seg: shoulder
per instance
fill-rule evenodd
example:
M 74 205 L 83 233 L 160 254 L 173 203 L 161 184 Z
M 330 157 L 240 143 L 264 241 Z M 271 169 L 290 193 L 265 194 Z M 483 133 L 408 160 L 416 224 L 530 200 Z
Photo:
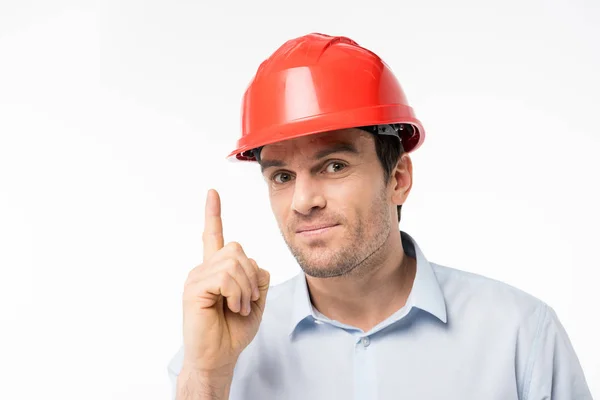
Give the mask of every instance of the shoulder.
M 486 319 L 494 319 L 519 324 L 525 320 L 541 313 L 546 313 L 548 306 L 540 299 L 515 286 L 486 276 L 433 263 L 430 263 L 439 283 L 445 299 L 448 311 L 460 314 L 469 314 Z

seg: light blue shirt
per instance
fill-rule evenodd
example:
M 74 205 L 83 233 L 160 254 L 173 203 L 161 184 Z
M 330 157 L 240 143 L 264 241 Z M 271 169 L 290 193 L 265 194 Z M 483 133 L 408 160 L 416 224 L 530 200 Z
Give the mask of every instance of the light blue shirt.
M 368 332 L 327 318 L 312 307 L 303 273 L 270 289 L 262 322 L 256 337 L 241 354 L 235 369 L 230 395 L 230 400 L 303 400 L 338 399 L 371 400 L 380 399 L 443 400 L 587 400 L 592 398 L 579 362 L 567 334 L 552 308 L 529 294 L 503 283 L 478 275 L 435 264 L 427 260 L 413 238 L 401 231 L 405 254 L 417 260 L 416 276 L 406 305 Z M 181 347 L 168 367 L 174 397 L 177 373 L 181 370 L 183 351 Z

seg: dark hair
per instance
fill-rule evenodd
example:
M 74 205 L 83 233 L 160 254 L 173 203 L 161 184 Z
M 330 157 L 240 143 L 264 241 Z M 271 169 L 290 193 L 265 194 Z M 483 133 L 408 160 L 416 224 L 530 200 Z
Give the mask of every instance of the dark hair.
M 405 152 L 402 144 L 398 137 L 388 135 L 374 134 L 375 147 L 377 155 L 384 171 L 384 182 L 387 184 L 391 176 L 392 172 L 401 156 Z M 399 223 L 401 219 L 401 211 L 402 205 L 398 205 L 397 207 L 398 219 Z

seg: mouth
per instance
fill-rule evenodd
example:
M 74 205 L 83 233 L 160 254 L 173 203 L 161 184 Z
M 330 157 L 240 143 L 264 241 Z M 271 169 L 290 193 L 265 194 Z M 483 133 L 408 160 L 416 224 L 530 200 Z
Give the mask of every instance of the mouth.
M 319 225 L 303 227 L 297 230 L 296 234 L 301 236 L 310 237 L 321 235 L 329 232 L 340 224 L 330 224 L 328 225 Z

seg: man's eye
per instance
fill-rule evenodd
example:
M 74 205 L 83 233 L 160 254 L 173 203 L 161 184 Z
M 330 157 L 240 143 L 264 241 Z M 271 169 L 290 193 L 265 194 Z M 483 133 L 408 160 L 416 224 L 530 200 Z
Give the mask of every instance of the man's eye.
M 283 172 L 281 172 L 276 174 L 275 174 L 272 179 L 277 183 L 285 183 L 291 180 L 292 178 L 291 174 Z
M 340 162 L 333 162 L 329 164 L 328 164 L 326 168 L 326 171 L 330 173 L 334 173 L 339 171 L 346 167 L 346 166 L 344 163 Z

